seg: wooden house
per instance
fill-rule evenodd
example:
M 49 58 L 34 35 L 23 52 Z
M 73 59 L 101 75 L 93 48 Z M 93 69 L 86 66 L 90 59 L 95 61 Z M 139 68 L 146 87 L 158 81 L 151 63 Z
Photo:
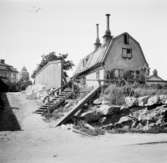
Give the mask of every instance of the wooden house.
M 94 86 L 99 84 L 99 80 L 103 84 L 103 81 L 110 80 L 123 77 L 123 75 L 127 72 L 129 72 L 132 76 L 136 78 L 142 72 L 147 77 L 149 74 L 149 66 L 147 62 L 142 49 L 138 41 L 133 38 L 130 34 L 126 32 L 114 37 L 111 34 L 109 24 L 110 26 L 109 19 L 110 15 L 106 13 L 107 23 L 107 28 L 103 37 L 104 41 L 102 45 L 100 42 L 99 35 L 99 28 L 98 24 L 96 25 L 97 31 L 97 36 L 95 44 L 95 49 L 89 54 L 84 57 L 80 62 L 75 72 L 75 77 L 80 80 L 83 84 L 90 86 Z

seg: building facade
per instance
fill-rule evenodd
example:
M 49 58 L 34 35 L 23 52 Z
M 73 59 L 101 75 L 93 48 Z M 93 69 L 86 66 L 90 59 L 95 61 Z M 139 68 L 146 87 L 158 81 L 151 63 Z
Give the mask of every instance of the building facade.
M 4 59 L 0 59 L 0 77 L 1 79 L 7 81 L 5 82 L 16 83 L 18 80 L 18 73 L 17 69 L 10 65 L 6 64 Z
M 141 72 L 147 77 L 149 76 L 149 66 L 145 58 L 144 54 L 140 45 L 139 42 L 134 39 L 130 34 L 126 32 L 114 37 L 111 34 L 109 26 L 109 14 L 106 15 L 107 21 L 107 28 L 104 36 L 103 37 L 103 41 L 102 45 L 100 42 L 99 35 L 98 23 L 97 26 L 97 36 L 95 44 L 95 48 L 92 53 L 91 53 L 82 59 L 77 67 L 75 74 L 76 78 L 78 78 L 84 83 L 89 86 L 94 86 L 99 84 L 99 81 L 113 80 L 114 79 L 123 77 L 123 75 L 127 72 L 129 72 L 132 77 L 136 78 L 139 76 Z
M 46 64 L 35 76 L 34 79 L 35 84 L 40 84 L 45 85 L 48 89 L 51 88 L 58 88 L 62 86 L 62 74 L 63 76 L 62 67 L 62 61 L 60 60 L 56 60 L 58 61 L 51 61 Z

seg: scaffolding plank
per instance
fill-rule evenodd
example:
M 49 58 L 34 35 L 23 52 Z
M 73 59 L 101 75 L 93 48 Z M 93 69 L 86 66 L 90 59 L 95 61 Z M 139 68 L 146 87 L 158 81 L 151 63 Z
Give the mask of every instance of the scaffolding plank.
M 87 94 L 84 98 L 80 100 L 76 106 L 65 115 L 56 123 L 56 127 L 59 126 L 64 123 L 72 117 L 77 111 L 81 109 L 81 108 L 88 100 L 94 96 L 96 92 L 100 90 L 100 86 L 95 88 L 93 90 Z

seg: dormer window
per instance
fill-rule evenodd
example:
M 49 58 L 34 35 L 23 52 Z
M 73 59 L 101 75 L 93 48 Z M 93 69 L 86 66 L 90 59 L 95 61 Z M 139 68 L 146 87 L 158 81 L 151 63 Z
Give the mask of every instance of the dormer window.
M 124 44 L 128 45 L 129 43 L 129 36 L 126 32 L 124 35 Z
M 130 48 L 122 48 L 122 57 L 125 59 L 131 59 L 132 57 L 132 49 Z
M 88 56 L 84 59 L 83 60 L 83 67 L 86 67 L 87 63 L 89 59 L 89 56 Z

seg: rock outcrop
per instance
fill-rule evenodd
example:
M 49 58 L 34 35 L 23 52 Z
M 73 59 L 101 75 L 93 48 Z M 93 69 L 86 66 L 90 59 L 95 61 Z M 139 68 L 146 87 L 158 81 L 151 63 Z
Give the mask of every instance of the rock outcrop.
M 99 103 L 92 108 L 94 109 L 88 109 L 87 112 L 83 112 L 81 115 L 82 119 L 83 120 L 90 124 L 95 125 L 99 125 L 105 128 L 112 129 L 112 130 L 121 129 L 128 131 L 143 132 L 166 132 L 167 130 L 167 96 L 165 95 L 156 95 L 152 96 L 145 96 L 136 98 L 134 97 L 126 97 L 125 100 L 125 106 L 118 106 L 103 104 L 99 105 Z

